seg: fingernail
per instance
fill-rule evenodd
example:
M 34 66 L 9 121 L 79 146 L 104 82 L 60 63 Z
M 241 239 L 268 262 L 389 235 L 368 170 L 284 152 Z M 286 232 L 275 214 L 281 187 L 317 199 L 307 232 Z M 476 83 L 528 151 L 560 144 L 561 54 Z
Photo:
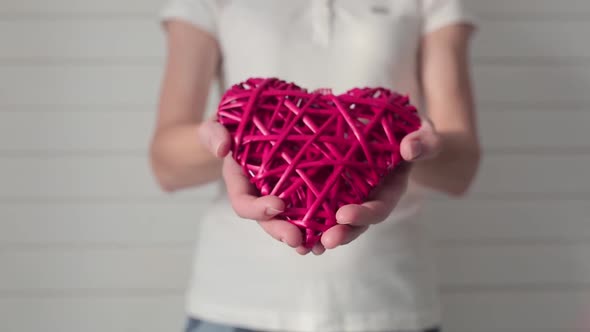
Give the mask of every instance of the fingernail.
M 350 220 L 347 220 L 344 218 L 336 216 L 336 222 L 339 224 L 349 224 L 351 223 Z
M 336 222 L 339 224 L 345 224 L 348 223 L 344 220 L 343 219 L 341 215 L 340 211 L 337 211 L 336 216 L 335 214 Z
M 221 156 L 221 153 L 223 142 L 222 143 L 221 141 L 217 143 L 215 149 L 216 156 Z
M 270 216 L 274 216 L 283 212 L 284 211 L 281 211 L 271 207 L 267 207 L 265 210 L 265 215 Z
M 409 144 L 411 144 L 411 159 L 413 160 L 419 158 L 422 153 L 422 144 L 418 141 L 413 141 Z
M 221 141 L 215 138 L 214 135 L 209 135 L 207 138 L 207 146 L 210 150 L 213 153 L 217 154 L 221 145 Z
M 216 128 L 210 132 L 210 143 L 212 147 L 213 147 L 216 154 L 219 155 L 222 146 L 223 146 L 225 139 L 226 139 L 224 134 L 223 133 L 224 128 Z M 218 124 L 218 126 L 222 126 L 220 125 Z

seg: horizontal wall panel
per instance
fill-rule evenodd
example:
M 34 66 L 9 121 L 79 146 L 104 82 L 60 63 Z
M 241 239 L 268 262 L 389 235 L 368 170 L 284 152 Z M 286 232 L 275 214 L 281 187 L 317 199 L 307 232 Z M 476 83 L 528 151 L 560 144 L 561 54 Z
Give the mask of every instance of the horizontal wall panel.
M 459 245 L 455 247 L 446 247 L 438 250 L 438 258 L 441 281 L 448 286 L 457 286 L 462 287 L 488 285 L 516 285 L 516 288 L 526 288 L 528 284 L 542 289 L 544 285 L 566 285 L 579 284 L 586 285 L 590 284 L 588 278 L 590 274 L 590 244 L 582 245 L 523 245 L 475 246 L 467 248 Z
M 545 17 L 553 17 L 562 15 L 566 15 L 578 17 L 586 14 L 590 14 L 590 3 L 585 0 L 565 0 L 561 1 L 549 0 L 496 0 L 492 1 L 486 0 L 469 0 L 465 2 L 471 10 L 481 15 L 493 15 L 496 17 L 522 15 L 533 18 L 540 16 Z
M 584 39 L 590 28 L 590 8 L 589 10 L 589 20 L 569 21 L 541 20 L 537 21 L 521 20 L 508 21 L 496 20 L 481 20 L 481 28 L 474 41 L 473 54 L 477 57 L 504 57 L 508 59 L 515 57 L 530 57 L 533 62 L 535 58 L 560 57 L 564 58 L 577 57 L 590 57 L 590 45 L 578 42 Z
M 590 178 L 587 174 L 590 167 L 590 155 L 583 155 L 511 154 L 509 155 L 490 155 L 484 156 L 481 169 L 471 191 L 475 193 L 531 193 L 536 194 L 590 193 Z
M 16 59 L 20 58 L 29 59 L 60 58 L 86 58 L 101 59 L 136 58 L 156 60 L 163 57 L 165 49 L 164 40 L 164 34 L 156 19 L 136 18 L 122 18 L 113 19 L 85 18 L 54 20 L 45 20 L 34 18 L 15 20 L 0 20 L 0 41 L 4 42 L 0 52 L 0 61 L 4 58 Z M 14 31 L 20 31 L 16 35 Z M 159 59 L 156 63 L 162 63 Z
M 159 298 L 71 299 L 8 299 L 0 301 L 0 329 L 8 331 L 18 327 L 18 331 L 29 332 L 42 330 L 100 332 L 104 331 L 123 332 L 132 331 L 141 321 L 142 331 L 154 331 L 181 330 L 182 322 L 182 296 Z M 539 294 L 463 294 L 452 296 L 445 296 L 445 328 L 450 331 L 464 332 L 469 331 L 487 331 L 484 327 L 494 326 L 493 331 L 520 332 L 536 331 L 573 332 L 586 331 L 582 329 L 585 311 L 590 294 L 548 293 Z M 556 314 L 554 309 L 558 305 L 563 308 L 564 314 Z M 96 320 L 96 312 L 101 312 L 101 319 Z M 31 319 L 30 312 L 35 312 L 35 319 Z
M 53 198 L 69 197 L 73 198 L 96 197 L 160 197 L 167 199 L 159 190 L 151 173 L 147 157 L 143 156 L 79 156 L 75 157 L 65 156 L 49 156 L 47 157 L 2 157 L 0 165 L 0 199 Z M 590 177 L 586 176 L 590 163 L 590 155 L 510 155 L 490 155 L 485 158 L 480 172 L 471 192 L 478 193 L 528 193 L 537 194 L 541 193 L 566 194 L 590 192 Z M 213 184 L 200 190 L 181 191 L 177 196 L 202 197 L 213 192 Z
M 191 245 L 184 248 L 138 248 L 97 250 L 78 248 L 70 250 L 44 251 L 4 251 L 0 253 L 0 261 L 3 267 L 3 272 L 0 276 L 0 290 L 17 290 L 38 291 L 56 289 L 60 290 L 111 289 L 182 289 L 188 281 L 192 254 Z
M 16 299 L 12 298 L 0 299 L 0 331 L 26 332 L 47 331 L 122 332 L 138 331 L 145 332 L 181 331 L 185 321 L 184 300 L 181 295 L 173 296 L 135 297 L 99 298 L 30 298 Z
M 189 243 L 195 239 L 200 216 L 205 209 L 205 200 L 177 204 L 173 202 L 147 203 L 105 203 L 19 204 L 5 203 L 0 205 L 0 246 L 76 245 L 148 245 Z M 586 201 L 503 201 L 465 200 L 451 202 L 431 201 L 427 203 L 423 217 L 434 237 L 444 245 L 467 242 L 471 243 L 501 241 L 531 243 L 559 243 L 570 241 L 584 241 L 590 238 L 590 204 Z
M 5 1 L 0 8 L 0 13 L 9 17 L 9 14 L 32 14 L 40 16 L 48 16 L 57 14 L 62 15 L 66 14 L 75 15 L 81 15 L 88 14 L 92 15 L 101 14 L 110 14 L 114 15 L 129 14 L 135 14 L 154 15 L 166 2 L 166 0 L 127 0 L 123 1 L 117 0 L 105 0 L 101 1 L 83 0 L 55 0 L 50 2 L 35 0 L 20 0 L 18 1 Z
M 5 105 L 15 104 L 20 105 L 73 104 L 94 104 L 98 105 L 119 104 L 133 104 L 152 105 L 156 103 L 159 92 L 160 80 L 163 70 L 161 66 L 154 65 L 120 66 L 109 65 L 83 66 L 56 65 L 52 66 L 35 66 L 0 66 L 0 102 Z
M 575 148 L 590 148 L 590 133 L 587 129 L 590 122 L 590 112 L 578 111 L 540 110 L 511 110 L 497 111 L 490 108 L 482 109 L 478 112 L 479 126 L 483 146 L 487 148 L 502 149 L 519 148 L 517 149 L 536 148 L 547 149 L 547 154 L 551 153 L 552 149 Z
M 0 257 L 4 272 L 0 275 L 0 291 L 16 291 L 43 292 L 49 290 L 96 290 L 107 289 L 130 290 L 160 290 L 181 289 L 185 286 L 190 274 L 193 246 L 187 244 L 176 248 L 164 247 L 93 248 L 83 246 L 59 249 L 34 249 L 3 250 Z M 590 263 L 587 258 L 590 254 L 590 245 L 564 245 L 542 246 L 529 245 L 497 246 L 438 246 L 437 251 L 440 279 L 444 289 L 485 289 L 491 287 L 498 290 L 533 287 L 540 290 L 544 287 L 572 287 L 588 284 L 587 277 L 590 273 Z
M 426 203 L 423 217 L 432 234 L 439 240 L 450 243 L 468 240 L 474 243 L 482 242 L 507 240 L 512 241 L 555 241 L 590 240 L 590 202 L 583 200 L 520 200 L 516 201 L 504 200 L 474 200 L 466 199 L 459 201 L 430 201 Z
M 16 330 L 26 332 L 46 330 L 48 331 L 123 332 L 133 331 L 138 325 L 142 327 L 141 331 L 151 332 L 162 331 L 180 331 L 183 323 L 183 296 L 163 297 L 127 298 L 123 297 L 90 299 L 86 298 L 58 299 L 53 298 L 41 299 L 8 299 L 0 300 L 0 328 L 4 331 Z M 520 332 L 537 331 L 573 332 L 586 331 L 582 329 L 589 305 L 590 293 L 586 292 L 574 293 L 545 292 L 541 293 L 460 294 L 444 296 L 444 305 L 445 329 L 458 332 L 477 331 L 487 331 L 486 327 L 494 326 L 493 331 Z M 101 312 L 101 319 L 96 319 L 96 312 Z M 31 319 L 33 311 L 35 319 Z M 555 308 L 561 309 L 558 313 Z
M 125 199 L 134 198 L 159 198 L 163 200 L 178 199 L 202 199 L 212 196 L 216 187 L 214 183 L 199 189 L 185 190 L 172 195 L 162 193 L 153 177 L 147 156 L 81 156 L 77 157 L 61 156 L 39 157 L 0 157 L 0 199 L 57 198 L 65 197 L 70 199 L 113 197 Z
M 156 119 L 156 107 L 146 108 L 144 112 L 119 110 L 115 107 L 105 107 L 105 112 L 96 111 L 90 112 L 72 110 L 68 111 L 47 112 L 40 107 L 38 111 L 28 112 L 0 112 L 0 151 L 82 151 L 86 150 L 125 151 L 141 151 L 146 152 L 150 143 Z
M 116 244 L 127 246 L 190 243 L 195 240 L 199 222 L 206 205 L 205 200 L 195 200 L 194 203 L 177 204 L 173 202 L 147 203 L 110 203 L 102 204 L 94 203 L 46 204 L 14 204 L 8 203 L 0 204 L 0 246 L 71 245 L 75 246 Z
M 161 66 L 155 65 L 113 65 L 79 66 L 56 65 L 52 66 L 0 66 L 0 99 L 3 105 L 90 104 L 152 104 L 156 102 L 159 89 L 162 70 Z M 478 98 L 481 102 L 548 103 L 555 105 L 559 103 L 590 102 L 590 96 L 587 92 L 587 88 L 590 84 L 590 69 L 586 66 L 521 66 L 485 65 L 477 67 L 474 71 Z
M 586 66 L 558 65 L 521 65 L 517 66 L 483 65 L 474 69 L 473 73 L 476 89 L 477 98 L 481 102 L 531 103 L 556 105 L 577 102 L 589 102 L 588 86 L 590 86 L 590 68 Z
M 552 292 L 516 292 L 445 294 L 443 301 L 445 324 L 444 328 L 449 331 L 479 331 L 483 327 L 493 327 L 495 331 L 550 331 L 554 330 L 575 331 L 582 330 L 588 326 L 588 311 L 590 307 L 590 291 Z
M 110 106 L 104 108 L 105 112 L 78 110 L 71 108 L 67 111 L 44 110 L 41 106 L 38 110 L 27 112 L 11 111 L 0 112 L 0 151 L 74 151 L 92 150 L 107 151 L 146 151 L 150 141 L 156 117 L 155 107 L 146 107 L 145 112 L 131 111 Z M 590 131 L 586 130 L 590 121 L 590 112 L 547 110 L 505 110 L 499 111 L 486 107 L 478 113 L 482 143 L 485 148 L 502 149 L 546 149 L 549 154 L 551 149 L 590 148 Z M 568 130 L 558 130 L 558 128 L 568 128 Z

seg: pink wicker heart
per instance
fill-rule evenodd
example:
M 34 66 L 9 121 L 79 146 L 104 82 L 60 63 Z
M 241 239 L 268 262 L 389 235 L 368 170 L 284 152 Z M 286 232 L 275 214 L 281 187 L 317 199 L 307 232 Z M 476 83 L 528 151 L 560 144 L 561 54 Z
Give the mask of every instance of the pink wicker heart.
M 286 210 L 278 216 L 299 227 L 304 234 L 305 246 L 310 248 L 319 241 L 321 234 L 336 224 L 335 213 L 339 207 L 348 204 L 359 204 L 364 202 L 383 177 L 403 162 L 399 150 L 399 143 L 404 136 L 420 127 L 420 119 L 415 107 L 409 104 L 408 98 L 382 88 L 356 88 L 337 96 L 325 89 L 310 92 L 293 84 L 273 78 L 267 79 L 253 78 L 235 85 L 224 94 L 218 108 L 218 121 L 226 127 L 232 136 L 232 155 L 262 195 L 277 195 L 286 202 Z

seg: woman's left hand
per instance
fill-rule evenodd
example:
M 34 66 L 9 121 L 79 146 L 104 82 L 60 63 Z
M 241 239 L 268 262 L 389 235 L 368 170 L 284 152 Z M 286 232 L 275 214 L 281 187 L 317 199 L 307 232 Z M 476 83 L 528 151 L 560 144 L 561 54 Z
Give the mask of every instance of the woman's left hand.
M 407 135 L 401 142 L 400 149 L 402 158 L 410 164 L 397 169 L 393 174 L 386 178 L 370 200 L 360 205 L 354 204 L 342 206 L 336 213 L 336 218 L 339 225 L 334 226 L 322 234 L 321 241 L 310 251 L 317 255 L 321 254 L 327 249 L 332 249 L 349 243 L 356 239 L 372 225 L 384 221 L 391 213 L 406 190 L 412 162 L 433 158 L 441 151 L 441 140 L 429 119 L 423 119 L 421 128 Z M 308 254 L 310 250 L 302 246 L 296 249 L 301 254 Z

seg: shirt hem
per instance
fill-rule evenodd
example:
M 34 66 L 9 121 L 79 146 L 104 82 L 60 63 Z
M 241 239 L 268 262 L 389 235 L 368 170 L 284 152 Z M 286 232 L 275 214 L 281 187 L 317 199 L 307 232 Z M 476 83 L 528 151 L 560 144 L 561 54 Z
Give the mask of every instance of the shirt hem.
M 242 308 L 232 308 L 208 304 L 188 304 L 187 312 L 190 317 L 213 323 L 248 329 L 267 331 L 314 332 L 362 332 L 371 331 L 375 332 L 386 331 L 421 331 L 439 327 L 441 319 L 436 310 L 426 310 L 422 313 L 414 314 L 394 315 L 392 311 L 369 313 L 347 313 L 341 316 L 323 315 L 306 312 L 296 312 L 282 313 L 275 311 L 250 310 Z

